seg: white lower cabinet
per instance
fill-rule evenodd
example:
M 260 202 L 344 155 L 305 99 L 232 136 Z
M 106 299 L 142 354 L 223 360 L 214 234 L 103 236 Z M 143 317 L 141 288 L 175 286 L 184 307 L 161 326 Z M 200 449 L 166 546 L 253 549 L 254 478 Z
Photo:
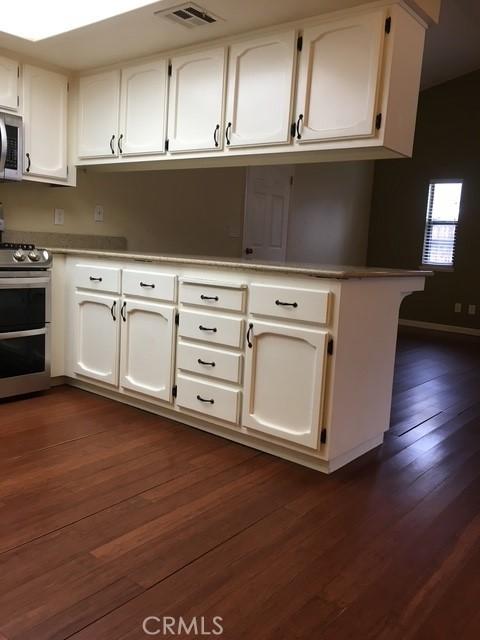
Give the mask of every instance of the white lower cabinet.
M 175 310 L 173 306 L 155 303 L 126 299 L 122 301 L 121 312 L 122 323 L 121 338 L 121 357 L 120 388 L 131 390 L 167 402 L 171 401 L 173 381 L 173 367 L 175 327 Z
M 321 414 L 328 338 L 328 332 L 295 326 L 290 326 L 255 320 L 250 320 L 248 327 L 248 347 L 246 351 L 243 415 L 242 422 L 243 426 L 290 442 L 314 449 L 318 449 L 322 424 Z
M 241 393 L 240 389 L 187 376 L 182 374 L 177 374 L 177 405 L 188 410 L 204 414 L 212 418 L 237 424 L 239 419 L 240 403 Z
M 111 296 L 76 292 L 75 296 L 76 336 L 76 349 L 74 370 L 76 374 L 112 385 L 118 385 L 118 376 L 120 325 L 119 320 L 120 298 Z

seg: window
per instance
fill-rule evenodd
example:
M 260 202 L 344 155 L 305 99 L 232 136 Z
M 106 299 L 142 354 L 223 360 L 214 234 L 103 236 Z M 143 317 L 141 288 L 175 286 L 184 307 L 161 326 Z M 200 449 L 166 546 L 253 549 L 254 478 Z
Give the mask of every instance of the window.
M 425 234 L 422 264 L 427 265 L 449 267 L 454 266 L 457 225 L 459 220 L 463 181 L 459 180 L 436 180 L 430 182 L 428 197 Z

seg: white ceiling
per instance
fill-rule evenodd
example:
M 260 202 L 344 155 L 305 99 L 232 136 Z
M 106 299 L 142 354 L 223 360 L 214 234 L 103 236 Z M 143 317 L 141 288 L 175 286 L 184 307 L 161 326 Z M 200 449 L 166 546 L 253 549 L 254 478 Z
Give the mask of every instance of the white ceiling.
M 30 42 L 0 32 L 0 48 L 12 50 L 39 61 L 73 70 L 86 69 L 206 41 L 216 38 L 244 32 L 269 25 L 363 4 L 364 0 L 202 0 L 196 2 L 225 20 L 212 25 L 190 29 L 154 15 L 154 11 L 166 9 L 181 4 L 183 0 L 162 0 L 128 13 L 60 35 L 37 42 Z M 430 27 L 427 38 L 422 85 L 428 87 L 480 68 L 480 0 L 443 0 L 440 24 Z

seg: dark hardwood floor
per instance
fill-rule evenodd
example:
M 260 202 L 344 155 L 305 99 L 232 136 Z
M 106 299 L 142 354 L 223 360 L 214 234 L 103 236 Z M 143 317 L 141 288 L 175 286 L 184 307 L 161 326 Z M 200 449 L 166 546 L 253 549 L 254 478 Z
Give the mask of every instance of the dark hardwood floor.
M 214 615 L 223 617 L 224 639 L 319 640 L 409 640 L 478 639 L 480 627 L 480 339 L 420 332 L 402 331 L 398 351 L 391 430 L 384 445 L 329 477 L 97 396 L 63 386 L 40 396 L 0 404 L 0 640 L 108 640 L 145 639 L 141 623 L 146 616 L 204 617 L 207 631 Z

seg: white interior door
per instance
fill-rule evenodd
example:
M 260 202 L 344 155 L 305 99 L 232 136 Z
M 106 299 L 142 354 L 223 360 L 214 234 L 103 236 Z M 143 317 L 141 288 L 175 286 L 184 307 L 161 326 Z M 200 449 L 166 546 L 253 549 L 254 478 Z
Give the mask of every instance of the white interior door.
M 283 261 L 286 257 L 289 212 L 294 170 L 292 166 L 268 166 L 264 167 L 250 167 L 247 172 L 247 180 L 245 204 L 244 231 L 244 254 L 254 259 L 278 261 Z
M 63 75 L 28 65 L 23 67 L 24 134 L 24 170 L 26 174 L 44 177 L 61 178 L 67 178 L 67 127 L 68 79 Z
M 119 298 L 113 296 L 81 293 L 77 292 L 75 297 L 77 325 L 76 340 L 76 355 L 75 372 L 83 376 L 117 386 L 118 382 L 119 352 Z
M 164 58 L 149 63 L 126 68 L 122 70 L 121 106 L 120 111 L 120 128 L 118 148 L 123 156 L 161 153 L 165 152 L 166 124 L 166 109 L 168 70 L 167 62 Z
M 303 34 L 303 46 L 299 74 L 297 114 L 297 130 L 301 136 L 296 138 L 301 142 L 372 136 L 375 132 L 376 106 L 385 30 L 385 11 L 381 9 L 357 17 L 306 28 Z
M 253 347 L 246 350 L 245 375 L 245 390 L 242 422 L 244 426 L 285 440 L 311 448 L 318 448 L 320 430 L 327 342 L 328 332 L 253 320 L 249 320 L 253 325 L 251 336 Z
M 18 104 L 18 87 L 19 65 L 17 61 L 1 56 L 0 57 L 0 107 L 3 108 L 13 110 L 17 110 Z
M 171 402 L 173 378 L 173 360 L 175 333 L 174 306 L 125 299 L 122 304 L 121 312 L 122 322 L 121 345 L 121 371 L 120 386 L 166 402 Z
M 230 47 L 226 120 L 228 131 L 227 146 L 235 147 L 268 144 L 284 144 L 290 142 L 291 114 L 296 46 L 296 30 L 278 33 L 235 44 Z
M 118 157 L 118 136 L 120 92 L 120 70 L 115 70 L 80 78 L 79 85 L 78 114 L 78 154 L 80 158 L 107 157 Z
M 226 48 L 222 47 L 214 49 L 202 51 L 187 55 L 177 56 L 171 59 L 172 71 L 169 98 L 169 118 L 168 135 L 170 151 L 220 150 L 223 146 L 223 137 L 222 133 L 224 98 Z

